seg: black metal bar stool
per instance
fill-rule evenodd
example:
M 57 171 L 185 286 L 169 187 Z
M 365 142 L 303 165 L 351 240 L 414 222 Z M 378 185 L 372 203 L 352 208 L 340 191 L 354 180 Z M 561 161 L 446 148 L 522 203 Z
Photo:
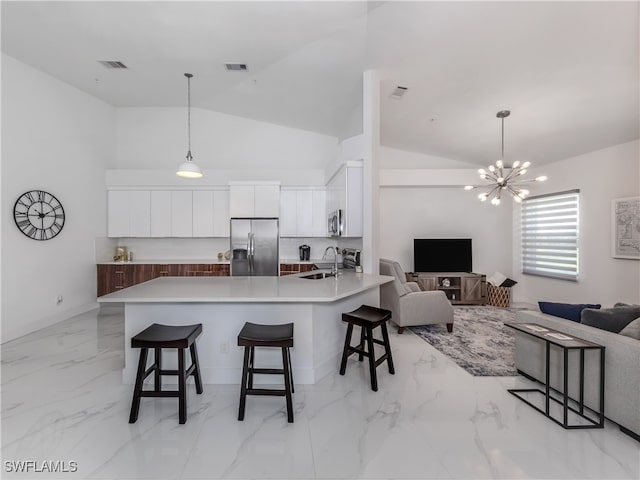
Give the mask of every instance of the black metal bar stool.
M 359 361 L 363 361 L 363 357 L 368 356 L 372 391 L 378 391 L 376 369 L 380 364 L 386 360 L 390 375 L 395 373 L 386 323 L 392 316 L 392 311 L 366 305 L 362 305 L 357 309 L 351 312 L 342 314 L 342 321 L 348 323 L 340 370 L 341 375 L 345 374 L 348 357 L 354 353 L 358 353 Z M 351 346 L 351 339 L 354 325 L 361 326 L 360 344 L 357 347 Z M 385 353 L 380 358 L 375 359 L 374 344 L 384 345 Z M 373 337 L 373 331 L 376 327 L 380 327 L 382 332 L 383 340 L 378 340 Z
M 294 393 L 293 380 L 289 348 L 293 347 L 293 340 L 294 324 L 263 325 L 246 322 L 238 335 L 238 346 L 244 346 L 244 358 L 238 419 L 240 422 L 244 419 L 246 399 L 246 395 L 286 396 L 286 402 L 288 422 L 293 423 L 292 393 Z M 281 347 L 283 368 L 279 369 L 267 368 L 258 368 L 254 367 L 255 347 Z M 284 376 L 284 389 L 253 388 L 253 374 L 278 374 Z
M 201 395 L 203 391 L 195 340 L 202 332 L 202 324 L 183 326 L 170 326 L 158 324 L 153 324 L 136 335 L 131 340 L 131 348 L 141 348 L 130 416 L 129 423 L 133 423 L 137 421 L 141 397 L 179 397 L 179 424 L 185 424 L 187 417 L 186 394 L 186 379 L 193 374 L 197 393 Z M 162 370 L 162 348 L 173 348 L 178 349 L 178 370 Z M 178 390 L 163 391 L 161 387 L 161 375 L 178 375 Z M 154 374 L 154 390 L 143 390 L 143 381 L 153 372 Z M 154 362 L 147 370 L 146 366 L 149 347 L 155 350 Z M 185 368 L 185 348 L 190 350 L 192 364 L 189 368 Z

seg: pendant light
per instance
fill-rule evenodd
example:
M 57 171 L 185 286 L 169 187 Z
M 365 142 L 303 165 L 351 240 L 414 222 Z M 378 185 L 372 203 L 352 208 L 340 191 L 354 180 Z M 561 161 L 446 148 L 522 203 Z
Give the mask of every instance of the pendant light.
M 484 169 L 478 169 L 481 179 L 490 182 L 484 185 L 472 185 L 464 186 L 465 190 L 471 190 L 477 188 L 488 188 L 487 192 L 479 194 L 478 197 L 482 202 L 491 199 L 490 203 L 496 206 L 501 203 L 501 195 L 504 190 L 511 194 L 514 200 L 519 203 L 529 194 L 529 190 L 522 187 L 532 182 L 539 182 L 547 180 L 547 176 L 540 176 L 533 179 L 525 180 L 517 178 L 526 173 L 531 162 L 525 162 L 515 161 L 510 169 L 505 172 L 508 168 L 504 166 L 504 119 L 512 113 L 508 110 L 497 111 L 496 117 L 501 119 L 502 123 L 502 144 L 501 158 L 495 164 L 488 167 L 488 171 Z
M 193 162 L 193 157 L 191 153 L 190 135 L 191 119 L 191 103 L 190 82 L 193 75 L 189 73 L 185 73 L 184 75 L 187 79 L 188 85 L 188 151 L 186 157 L 186 161 L 181 164 L 178 168 L 176 175 L 181 177 L 190 178 L 200 178 L 204 176 L 201 170 L 195 162 Z

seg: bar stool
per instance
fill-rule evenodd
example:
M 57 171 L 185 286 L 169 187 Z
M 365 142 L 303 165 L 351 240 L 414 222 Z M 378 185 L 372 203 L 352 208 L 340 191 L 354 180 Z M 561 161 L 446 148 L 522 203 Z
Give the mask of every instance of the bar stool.
M 244 419 L 246 399 L 246 395 L 285 396 L 288 422 L 293 423 L 292 393 L 294 393 L 293 380 L 289 348 L 293 347 L 293 323 L 273 325 L 265 325 L 246 322 L 238 335 L 238 346 L 244 346 L 244 358 L 238 419 L 240 422 Z M 283 369 L 259 368 L 254 367 L 255 347 L 281 347 Z M 278 374 L 284 376 L 284 389 L 253 388 L 253 374 Z
M 141 397 L 178 397 L 179 403 L 179 424 L 185 424 L 187 417 L 186 394 L 186 379 L 193 374 L 197 393 L 201 395 L 203 391 L 195 340 L 202 332 L 202 324 L 183 326 L 168 326 L 155 323 L 131 338 L 131 348 L 141 348 L 130 416 L 129 423 L 133 423 L 137 421 Z M 162 348 L 171 348 L 178 349 L 178 370 L 162 370 Z M 178 390 L 162 391 L 161 380 L 162 375 L 178 375 Z M 154 374 L 154 390 L 143 390 L 143 381 L 153 372 Z M 153 365 L 147 369 L 146 367 L 149 347 L 156 351 Z M 184 351 L 188 347 L 190 351 L 192 365 L 187 370 L 185 367 L 185 358 Z
M 351 312 L 342 314 L 342 321 L 348 323 L 340 370 L 340 375 L 345 375 L 346 367 L 348 357 L 354 353 L 358 353 L 359 361 L 363 361 L 363 357 L 368 357 L 371 382 L 371 387 L 373 391 L 378 391 L 376 369 L 382 362 L 387 361 L 388 369 L 390 374 L 395 374 L 388 333 L 386 323 L 392 316 L 392 311 L 366 305 L 362 305 L 357 309 Z M 351 346 L 351 339 L 354 325 L 361 326 L 360 344 L 355 347 Z M 374 344 L 384 345 L 385 350 L 385 354 L 375 360 Z M 380 327 L 382 332 L 383 341 L 373 338 L 373 328 Z

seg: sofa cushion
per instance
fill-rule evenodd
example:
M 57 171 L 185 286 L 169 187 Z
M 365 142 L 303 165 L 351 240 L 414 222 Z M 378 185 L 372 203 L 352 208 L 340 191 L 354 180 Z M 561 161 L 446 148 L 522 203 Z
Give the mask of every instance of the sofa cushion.
M 550 302 L 538 302 L 539 307 L 542 312 L 547 314 L 577 322 L 581 322 L 581 313 L 585 308 L 598 309 L 602 306 L 599 304 L 573 304 Z
M 614 333 L 618 333 L 634 320 L 640 316 L 640 306 L 630 305 L 616 307 L 598 310 L 590 309 L 583 310 L 581 316 L 581 322 L 582 324 L 606 330 Z
M 622 335 L 639 340 L 640 340 L 640 317 L 631 322 L 619 332 L 621 336 Z

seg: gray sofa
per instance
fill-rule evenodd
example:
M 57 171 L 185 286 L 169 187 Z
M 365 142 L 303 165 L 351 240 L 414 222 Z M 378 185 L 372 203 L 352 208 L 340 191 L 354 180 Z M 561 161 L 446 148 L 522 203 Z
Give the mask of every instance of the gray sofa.
M 405 326 L 412 326 L 438 324 L 446 324 L 448 332 L 452 332 L 454 319 L 453 308 L 443 291 L 421 291 L 416 282 L 406 282 L 406 276 L 399 263 L 391 260 L 380 258 L 380 274 L 394 276 L 394 281 L 380 286 L 380 297 L 381 307 L 392 311 L 392 320 L 398 327 L 398 333 L 402 333 Z
M 629 337 L 535 311 L 521 311 L 517 313 L 517 323 L 535 323 L 605 346 L 605 416 L 620 426 L 623 431 L 640 441 L 640 341 Z M 539 381 L 544 381 L 544 342 L 525 334 L 516 331 L 516 364 L 519 371 Z M 585 353 L 585 404 L 597 411 L 599 395 L 599 362 L 598 355 L 594 350 Z M 562 350 L 552 347 L 550 361 L 551 368 L 550 375 L 552 388 L 562 390 Z M 569 393 L 571 398 L 578 399 L 578 380 L 579 356 L 569 353 Z

